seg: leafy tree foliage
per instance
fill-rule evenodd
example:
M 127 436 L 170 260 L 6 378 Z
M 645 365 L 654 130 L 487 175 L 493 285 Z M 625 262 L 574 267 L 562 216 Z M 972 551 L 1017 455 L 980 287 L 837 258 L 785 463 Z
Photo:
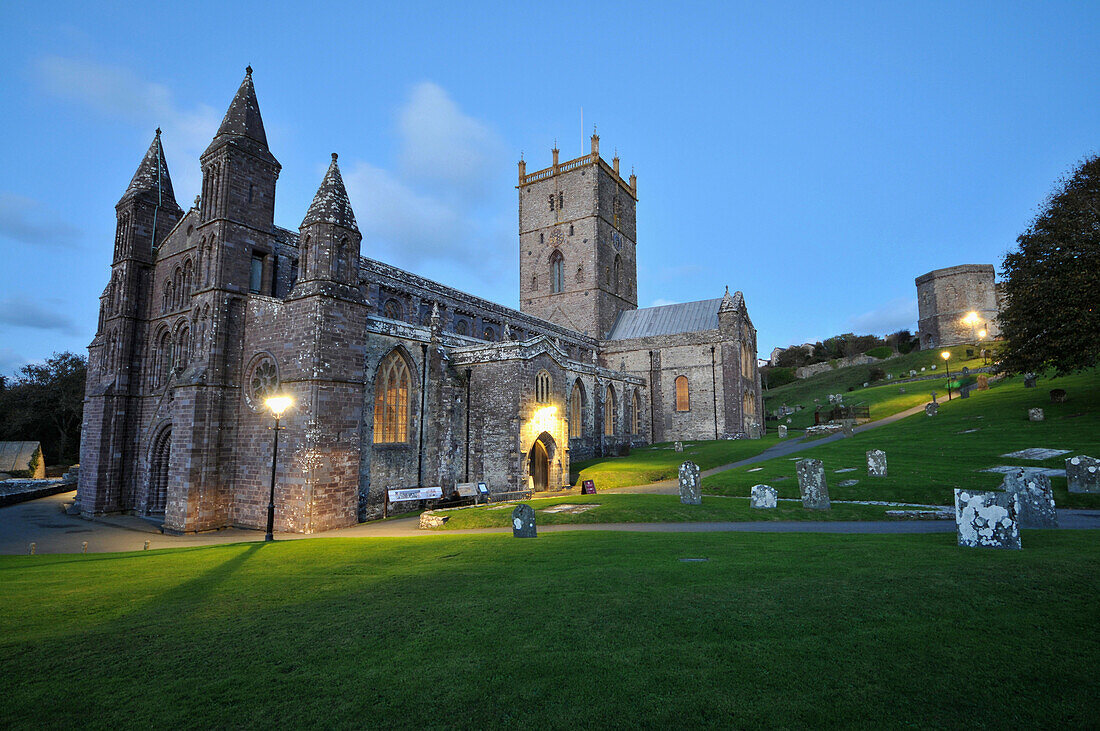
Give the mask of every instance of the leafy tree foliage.
M 1004 262 L 1004 303 L 999 318 L 1003 335 L 1008 342 L 1002 351 L 1001 369 L 1008 373 L 1035 372 L 1051 369 L 1062 375 L 1093 367 L 1100 362 L 1100 189 L 1100 157 L 1093 156 L 1084 160 L 1071 176 L 1060 181 L 1031 225 L 1017 240 L 1019 250 L 1007 253 Z
M 41 441 L 47 464 L 78 461 L 79 456 L 79 443 L 87 365 L 86 358 L 69 352 L 54 354 L 43 363 L 24 365 L 14 379 L 0 381 L 0 440 Z

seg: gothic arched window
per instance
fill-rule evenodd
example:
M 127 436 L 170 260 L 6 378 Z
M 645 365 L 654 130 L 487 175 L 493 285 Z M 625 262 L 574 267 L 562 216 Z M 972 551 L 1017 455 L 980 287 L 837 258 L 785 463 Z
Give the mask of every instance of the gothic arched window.
M 560 251 L 555 250 L 550 258 L 550 271 L 551 293 L 561 293 L 564 288 L 564 258 Z
M 408 440 L 408 425 L 410 382 L 410 374 L 407 362 L 401 353 L 396 350 L 387 355 L 379 366 L 375 382 L 374 443 L 402 443 Z
M 630 433 L 635 435 L 639 433 L 639 399 L 636 391 L 632 394 L 630 410 Z
M 338 247 L 337 257 L 334 263 L 333 272 L 334 279 L 338 281 L 343 281 L 348 249 L 348 240 L 345 236 L 341 241 Z
M 467 335 L 469 331 L 468 325 L 465 319 L 461 319 L 456 322 L 455 327 L 455 332 L 460 335 Z
M 614 262 L 614 268 L 612 284 L 614 293 L 618 293 L 621 287 L 622 265 L 622 260 L 621 255 L 616 254 Z
M 604 413 L 604 434 L 610 436 L 615 434 L 615 410 L 616 406 L 614 388 L 609 384 L 606 390 Z
M 394 299 L 390 299 L 385 302 L 383 315 L 388 319 L 400 320 L 402 317 L 402 312 L 400 304 Z
M 487 341 L 494 341 L 496 337 L 495 330 L 491 327 L 486 327 L 483 332 L 483 339 Z
M 185 326 L 177 332 L 175 352 L 174 363 L 177 368 L 184 368 L 188 364 L 190 355 L 190 328 Z
M 583 437 L 584 401 L 584 394 L 582 382 L 578 378 L 573 387 L 570 402 L 570 408 L 569 425 L 570 437 Z
M 172 365 L 172 341 L 169 333 L 165 331 L 158 341 L 155 380 L 156 387 L 166 384 Z
M 688 380 L 686 376 L 680 375 L 675 380 L 676 411 L 685 412 L 690 410 L 689 392 L 688 385 Z
M 191 294 L 193 287 L 193 266 L 192 262 L 189 258 L 185 263 L 184 267 L 183 284 L 183 291 L 185 296 Z
M 546 370 L 542 370 L 536 375 L 535 384 L 536 403 L 549 403 L 551 399 L 552 385 L 552 380 L 550 375 Z

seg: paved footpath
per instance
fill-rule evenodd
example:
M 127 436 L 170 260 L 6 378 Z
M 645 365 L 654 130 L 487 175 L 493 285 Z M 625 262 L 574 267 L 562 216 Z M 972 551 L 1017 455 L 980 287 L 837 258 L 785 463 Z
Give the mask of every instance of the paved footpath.
M 263 540 L 263 531 L 228 529 L 184 536 L 163 535 L 153 523 L 139 517 L 122 515 L 91 521 L 62 513 L 62 504 L 73 501 L 75 493 L 69 492 L 0 509 L 0 554 L 28 554 L 30 542 L 35 542 L 37 553 L 80 553 L 86 540 L 89 553 L 143 550 L 147 541 L 151 549 L 223 544 Z M 790 521 L 580 524 L 540 526 L 538 532 L 583 531 L 668 532 L 789 532 L 897 534 L 954 532 L 956 524 L 949 520 L 929 521 Z M 423 537 L 469 534 L 510 533 L 509 527 L 467 530 L 427 531 L 417 529 L 418 518 L 412 517 L 366 523 L 318 535 L 276 534 L 277 541 L 333 537 Z M 1058 510 L 1060 526 L 1065 529 L 1100 529 L 1100 510 Z
M 843 433 L 838 432 L 822 438 L 806 442 L 804 436 L 781 441 L 759 454 L 736 462 L 715 467 L 701 472 L 703 478 L 734 468 L 758 463 L 779 457 L 783 457 L 846 438 Z M 644 485 L 608 489 L 603 492 L 621 493 L 678 494 L 678 480 L 667 480 Z M 924 411 L 924 405 L 919 405 L 875 421 L 855 427 L 854 432 L 860 433 L 874 429 Z

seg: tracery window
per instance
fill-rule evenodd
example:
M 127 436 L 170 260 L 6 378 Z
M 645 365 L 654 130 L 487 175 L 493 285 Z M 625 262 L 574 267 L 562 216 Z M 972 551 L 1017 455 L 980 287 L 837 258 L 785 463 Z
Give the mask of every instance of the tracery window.
M 688 380 L 686 376 L 680 375 L 675 380 L 676 406 L 676 411 L 685 412 L 690 410 L 690 406 L 688 384 Z
M 396 350 L 388 355 L 381 363 L 375 380 L 374 443 L 402 443 L 408 440 L 408 423 L 410 376 L 407 362 L 401 353 Z
M 560 251 L 555 250 L 551 256 L 550 261 L 550 269 L 551 293 L 561 293 L 564 289 L 564 258 Z
M 551 399 L 552 385 L 552 380 L 550 375 L 546 370 L 542 370 L 536 375 L 535 384 L 536 403 L 549 403 Z
M 615 431 L 615 410 L 616 406 L 615 399 L 615 395 L 613 387 L 609 384 L 606 391 L 604 414 L 604 434 L 608 436 L 614 435 Z
M 270 356 L 263 355 L 254 365 L 248 381 L 248 393 L 250 404 L 254 410 L 261 411 L 265 406 L 266 400 L 277 393 L 279 389 L 279 381 L 276 364 Z
M 584 399 L 583 387 L 580 379 L 577 379 L 572 391 L 570 402 L 570 406 L 569 427 L 570 437 L 579 437 L 583 436 Z

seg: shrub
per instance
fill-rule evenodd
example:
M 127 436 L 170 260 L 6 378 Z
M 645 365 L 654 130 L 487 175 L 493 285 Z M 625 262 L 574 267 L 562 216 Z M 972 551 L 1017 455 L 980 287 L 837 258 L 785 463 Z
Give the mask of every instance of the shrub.
M 885 345 L 879 346 L 866 351 L 865 355 L 867 355 L 879 359 L 887 358 L 892 356 L 894 352 L 890 346 Z
M 869 369 L 868 380 L 871 382 L 879 381 L 884 379 L 886 375 L 884 369 L 878 366 L 874 366 Z

